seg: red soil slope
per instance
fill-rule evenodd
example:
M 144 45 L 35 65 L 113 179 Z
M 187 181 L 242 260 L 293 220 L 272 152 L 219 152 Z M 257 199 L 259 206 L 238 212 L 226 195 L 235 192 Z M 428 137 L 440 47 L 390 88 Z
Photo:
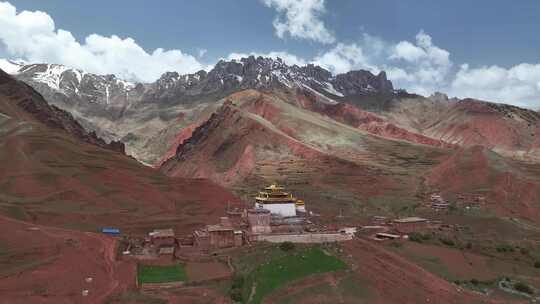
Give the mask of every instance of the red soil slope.
M 412 132 L 393 123 L 382 117 L 370 112 L 362 110 L 346 102 L 334 103 L 322 102 L 321 97 L 310 91 L 304 90 L 298 92 L 297 96 L 298 104 L 304 108 L 320 113 L 338 121 L 368 132 L 375 135 L 387 138 L 407 141 L 415 143 L 440 147 L 454 148 L 455 146 L 444 141 L 426 136 L 419 133 Z
M 375 300 L 369 303 L 401 303 L 405 304 L 428 303 L 462 304 L 473 303 L 501 303 L 496 301 L 487 299 L 483 296 L 457 287 L 449 282 L 434 275 L 402 257 L 368 241 L 359 239 L 351 242 L 344 243 L 345 252 L 349 254 L 355 271 L 361 274 L 369 274 L 368 280 L 372 282 L 379 299 Z
M 2 295 L 1 303 L 102 303 L 111 294 L 123 291 L 134 285 L 135 265 L 127 262 L 115 262 L 116 249 L 114 238 L 92 233 L 85 233 L 30 224 L 0 216 L 0 242 L 3 246 L 0 261 L 2 265 L 0 272 L 0 291 Z M 82 296 L 82 290 L 89 290 L 88 296 Z M 89 277 L 93 278 L 91 282 L 85 281 Z
M 283 148 L 285 153 L 289 154 L 293 157 L 312 158 L 322 157 L 324 155 L 315 149 L 295 140 L 279 130 L 273 129 L 255 117 L 228 102 L 204 124 L 194 132 L 193 136 L 178 147 L 177 156 L 163 165 L 162 170 L 172 176 L 185 176 L 204 177 L 222 181 L 226 183 L 234 182 L 247 176 L 253 170 L 256 160 L 255 149 L 267 144 L 273 145 L 276 150 Z M 175 159 L 182 160 L 190 159 L 188 161 L 176 162 Z
M 71 114 L 47 103 L 42 96 L 29 86 L 22 82 L 16 80 L 0 69 L 0 85 L 2 90 L 1 94 L 11 99 L 11 104 L 18 107 L 23 110 L 24 114 L 17 110 L 14 117 L 19 117 L 26 120 L 37 121 L 53 129 L 62 130 L 79 139 L 85 142 L 124 154 L 125 150 L 123 143 L 114 141 L 108 144 L 100 138 L 98 138 L 94 132 L 89 133 L 75 120 Z M 3 114 L 10 114 L 6 112 Z
M 423 132 L 429 136 L 467 147 L 479 145 L 489 148 L 501 154 L 519 159 L 540 160 L 540 116 L 537 112 L 503 104 L 497 104 L 470 99 L 465 99 L 450 106 L 447 112 L 443 113 L 429 124 Z
M 274 95 L 253 91 L 246 91 L 230 95 L 225 105 L 207 121 L 193 132 L 193 136 L 178 147 L 176 156 L 163 164 L 161 170 L 169 176 L 200 177 L 209 178 L 220 184 L 232 187 L 248 199 L 256 189 L 272 181 L 282 182 L 302 193 L 302 197 L 308 200 L 313 211 L 332 214 L 339 213 L 338 204 L 344 204 L 356 208 L 355 201 L 381 197 L 374 200 L 386 203 L 395 198 L 415 200 L 418 178 L 426 172 L 439 157 L 449 151 L 432 146 L 414 144 L 399 140 L 388 140 L 339 122 L 320 114 L 294 106 Z
M 97 231 L 99 227 L 108 226 L 118 227 L 125 231 L 140 233 L 161 227 L 173 227 L 178 234 L 188 233 L 222 214 L 229 200 L 234 204 L 239 199 L 223 188 L 205 179 L 170 178 L 116 151 L 92 135 L 88 134 L 64 112 L 49 106 L 40 96 L 25 85 L 0 74 L 0 303 L 103 303 L 108 296 L 122 291 L 134 283 L 134 265 L 113 262 L 116 252 L 114 239 L 99 234 L 78 231 Z M 82 297 L 82 289 L 89 289 L 88 297 Z M 92 282 L 85 282 L 86 277 L 93 277 Z
M 474 193 L 485 196 L 489 204 L 488 208 L 501 216 L 516 216 L 523 217 L 536 222 L 540 222 L 540 211 L 537 204 L 540 200 L 540 182 L 537 170 L 539 166 L 531 164 L 523 164 L 511 159 L 507 159 L 488 149 L 480 146 L 462 149 L 434 168 L 427 178 L 428 184 L 440 189 L 446 194 L 463 194 Z
M 45 102 L 28 87 L 5 78 L 0 86 L 0 162 L 2 167 L 0 171 L 0 211 L 11 216 L 40 223 L 84 229 L 95 229 L 101 225 L 112 225 L 136 229 L 152 225 L 157 218 L 162 222 L 186 231 L 206 220 L 208 216 L 218 216 L 229 201 L 236 201 L 235 197 L 228 191 L 206 180 L 180 179 L 171 179 L 150 168 L 141 165 L 133 159 L 87 142 L 85 138 L 74 138 L 70 122 L 61 120 L 60 127 L 45 125 L 41 121 L 55 121 L 65 114 L 52 113 Z M 32 108 L 33 101 L 40 106 L 37 120 L 35 112 L 29 113 L 20 104 L 21 100 Z

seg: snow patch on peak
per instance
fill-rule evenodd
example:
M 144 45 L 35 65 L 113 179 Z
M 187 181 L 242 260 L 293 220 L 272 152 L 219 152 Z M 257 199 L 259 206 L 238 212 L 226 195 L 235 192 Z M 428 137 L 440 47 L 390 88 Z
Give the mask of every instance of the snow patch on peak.
M 0 59 L 0 69 L 1 69 L 8 74 L 14 75 L 18 73 L 20 69 L 24 66 L 24 62 L 20 62 L 9 60 L 4 59 Z
M 131 82 L 119 79 L 116 79 L 117 84 L 121 84 L 125 90 L 130 90 L 136 86 L 133 82 Z
M 278 81 L 279 82 L 290 88 L 292 88 L 292 85 L 290 81 L 285 77 L 281 71 L 277 70 L 274 70 L 270 73 L 272 73 L 272 75 L 276 77 Z
M 108 106 L 110 98 L 109 85 L 107 85 L 105 87 L 106 99 L 106 103 Z
M 306 85 L 302 84 L 301 86 L 307 89 L 312 92 L 318 96 L 320 101 L 326 104 L 334 105 L 339 103 L 338 102 L 334 100 L 329 98 L 322 94 L 310 87 Z
M 57 90 L 60 90 L 60 82 L 62 77 L 62 73 L 69 69 L 63 65 L 51 64 L 47 64 L 47 69 L 43 72 L 39 72 L 35 74 L 34 80 L 47 84 L 50 87 Z
M 344 96 L 341 92 L 337 91 L 331 83 L 327 82 L 324 83 L 325 87 L 324 90 L 329 93 L 335 95 L 339 97 L 344 97 Z
M 73 72 L 77 79 L 79 86 L 81 83 L 83 78 L 86 73 L 79 70 L 73 70 Z

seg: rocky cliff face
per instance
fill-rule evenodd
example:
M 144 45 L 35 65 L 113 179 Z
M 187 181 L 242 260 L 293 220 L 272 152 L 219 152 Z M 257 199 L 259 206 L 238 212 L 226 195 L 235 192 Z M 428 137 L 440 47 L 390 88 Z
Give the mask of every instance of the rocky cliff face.
M 156 82 L 147 84 L 137 84 L 118 79 L 113 75 L 97 75 L 55 64 L 37 64 L 23 65 L 17 71 L 13 71 L 17 78 L 30 84 L 47 97 L 52 97 L 60 94 L 70 98 L 65 103 L 75 104 L 79 102 L 110 107 L 119 104 L 152 102 L 171 103 L 186 102 L 197 96 L 215 94 L 225 94 L 235 91 L 246 89 L 299 88 L 308 87 L 322 94 L 338 97 L 377 93 L 394 93 L 394 88 L 384 72 L 374 75 L 370 72 L 361 70 L 333 76 L 330 72 L 318 66 L 311 64 L 304 66 L 289 66 L 280 59 L 275 59 L 251 56 L 240 60 L 220 61 L 208 72 L 202 70 L 194 74 L 180 75 L 176 72 L 168 72 L 162 75 Z
M 36 120 L 46 125 L 51 128 L 61 129 L 85 142 L 124 154 L 125 150 L 124 144 L 118 141 L 114 141 L 107 143 L 102 139 L 97 136 L 95 132 L 87 132 L 76 119 L 69 113 L 53 105 L 49 105 L 42 96 L 29 86 L 16 80 L 0 69 L 0 85 L 4 86 L 4 91 L 8 94 L 17 97 L 17 106 L 29 114 Z
M 374 75 L 367 71 L 356 71 L 334 76 L 328 71 L 316 65 L 298 66 L 288 66 L 282 60 L 251 56 L 240 60 L 219 61 L 212 70 L 183 75 L 173 72 L 166 72 L 154 83 L 138 84 L 121 80 L 112 75 L 97 75 L 55 64 L 11 64 L 10 72 L 39 91 L 48 102 L 71 113 L 85 129 L 96 134 L 108 142 L 121 141 L 127 145 L 127 152 L 145 163 L 156 164 L 171 148 L 175 135 L 180 129 L 200 124 L 202 119 L 206 119 L 217 106 L 216 101 L 232 93 L 247 89 L 256 89 L 262 91 L 279 91 L 293 96 L 298 89 L 305 90 L 334 99 L 340 99 L 350 95 L 365 97 L 380 94 L 393 95 L 394 91 L 391 82 L 387 80 L 385 74 Z M 171 132 L 163 130 L 177 130 Z
M 193 129 L 205 122 L 220 105 L 219 100 L 236 92 L 252 89 L 277 95 L 292 103 L 382 136 L 427 144 L 444 146 L 448 143 L 467 146 L 479 144 L 513 156 L 538 159 L 538 124 L 537 112 L 481 102 L 460 101 L 439 93 L 427 98 L 395 89 L 383 71 L 376 75 L 366 71 L 351 71 L 343 74 L 333 75 L 323 68 L 310 64 L 305 66 L 287 65 L 282 60 L 251 56 L 239 60 L 219 61 L 212 70 L 183 75 L 173 72 L 166 72 L 154 83 L 136 84 L 117 79 L 114 75 L 95 75 L 53 64 L 12 65 L 10 71 L 19 78 L 38 90 L 51 104 L 69 112 L 87 130 L 108 142 L 121 141 L 126 144 L 127 152 L 147 164 L 158 165 L 173 154 L 176 147 L 189 137 Z M 382 117 L 384 122 L 364 121 L 368 117 Z M 308 102 L 317 99 L 318 103 Z

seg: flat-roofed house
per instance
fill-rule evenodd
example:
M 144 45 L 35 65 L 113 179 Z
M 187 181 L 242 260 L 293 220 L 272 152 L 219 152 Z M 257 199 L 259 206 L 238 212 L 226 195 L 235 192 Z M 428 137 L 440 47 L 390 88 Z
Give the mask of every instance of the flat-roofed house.
M 193 235 L 194 237 L 194 245 L 203 250 L 227 248 L 243 245 L 243 232 L 240 230 L 235 230 L 229 218 L 223 216 L 220 220 L 220 224 L 212 225 L 208 225 L 203 229 L 195 231 Z
M 209 236 L 210 247 L 215 248 L 224 248 L 233 247 L 235 244 L 234 228 L 229 227 L 218 224 L 219 225 L 207 225 L 207 229 Z
M 160 247 L 169 246 L 174 246 L 176 243 L 175 234 L 173 229 L 169 228 L 170 229 L 157 229 L 149 233 L 150 239 L 152 244 L 159 248 Z
M 270 225 L 271 221 L 271 212 L 266 209 L 251 209 L 247 211 L 247 215 L 250 232 L 253 234 L 264 234 L 271 233 L 271 229 Z
M 421 231 L 426 229 L 428 224 L 428 220 L 423 218 L 417 217 L 405 217 L 407 218 L 402 218 L 393 220 L 393 225 L 396 231 L 404 234 Z
M 155 246 L 159 255 L 173 255 L 177 244 L 174 231 L 174 230 L 170 228 L 168 229 L 157 229 L 149 233 L 150 240 L 151 244 Z

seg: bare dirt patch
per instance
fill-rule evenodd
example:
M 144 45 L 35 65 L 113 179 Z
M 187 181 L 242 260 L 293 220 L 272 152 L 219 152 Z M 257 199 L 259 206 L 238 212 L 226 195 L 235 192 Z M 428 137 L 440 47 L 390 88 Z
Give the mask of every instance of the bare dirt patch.
M 201 282 L 225 278 L 231 276 L 231 272 L 228 266 L 222 262 L 214 261 L 210 261 L 206 262 L 188 262 L 186 265 L 186 270 L 189 282 Z
M 111 294 L 125 290 L 134 285 L 135 265 L 126 261 L 120 262 L 115 261 L 115 251 L 116 241 L 109 237 L 91 233 L 85 233 L 41 226 L 32 225 L 0 216 L 0 224 L 3 228 L 0 233 L 0 240 L 14 256 L 19 256 L 32 249 L 33 255 L 32 262 L 23 261 L 9 273 L 0 278 L 0 292 L 4 303 L 100 303 Z M 83 296 L 83 290 L 88 290 L 88 296 Z M 55 253 L 55 259 L 51 259 L 51 252 Z

